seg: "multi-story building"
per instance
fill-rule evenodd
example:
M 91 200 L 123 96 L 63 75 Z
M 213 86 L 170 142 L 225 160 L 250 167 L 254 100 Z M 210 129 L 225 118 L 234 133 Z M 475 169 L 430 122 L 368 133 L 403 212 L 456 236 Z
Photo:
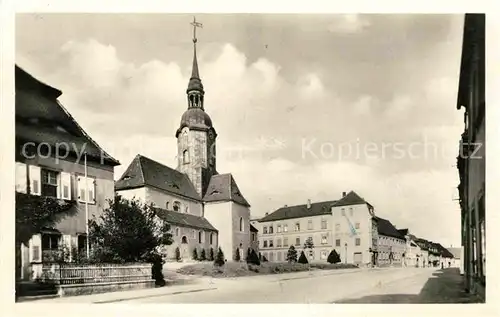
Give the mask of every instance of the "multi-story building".
M 415 242 L 418 246 L 420 248 L 420 252 L 417 256 L 417 267 L 428 267 L 430 266 L 429 257 L 429 243 L 427 240 L 419 238 L 415 238 Z
M 385 266 L 389 265 L 402 266 L 403 262 L 404 255 L 406 248 L 406 240 L 390 221 L 376 216 L 378 232 L 378 257 L 377 261 L 379 266 Z
M 461 211 L 463 262 L 466 290 L 479 295 L 484 298 L 485 292 L 486 267 L 485 240 L 485 145 L 485 14 L 466 14 L 465 16 L 457 104 L 458 109 L 464 108 L 464 131 L 462 135 L 457 163 L 460 179 L 458 188 Z
M 373 207 L 353 191 L 348 194 L 344 192 L 341 199 L 334 201 L 328 201 L 313 203 L 309 200 L 306 204 L 294 206 L 284 206 L 258 220 L 259 238 L 259 246 L 262 254 L 270 261 L 286 261 L 286 257 L 289 247 L 293 245 L 299 253 L 305 251 L 310 261 L 325 262 L 331 250 L 335 249 L 343 262 L 361 265 L 371 263 L 372 259 L 372 249 L 377 249 L 374 243 L 372 225 Z M 308 238 L 312 240 L 314 248 L 304 249 L 304 244 Z
M 39 198 L 45 201 L 55 200 L 61 205 L 68 205 L 69 209 L 53 226 L 44 228 L 30 238 L 28 242 L 16 241 L 17 261 L 16 269 L 18 278 L 25 279 L 40 273 L 42 264 L 60 255 L 62 249 L 65 248 L 70 261 L 75 252 L 86 251 L 87 241 L 87 219 L 94 216 L 98 217 L 108 205 L 108 201 L 114 197 L 114 167 L 120 163 L 110 156 L 89 137 L 58 100 L 62 92 L 39 81 L 17 66 L 15 70 L 16 106 L 15 110 L 16 120 L 16 172 L 16 210 L 26 209 L 25 203 Z
M 398 230 L 401 235 L 405 237 L 406 242 L 405 246 L 405 250 L 403 260 L 403 266 L 410 267 L 416 267 L 417 265 L 417 261 L 418 257 L 421 253 L 421 249 L 417 243 L 415 242 L 416 238 L 414 235 L 410 234 L 409 229 L 400 229 Z

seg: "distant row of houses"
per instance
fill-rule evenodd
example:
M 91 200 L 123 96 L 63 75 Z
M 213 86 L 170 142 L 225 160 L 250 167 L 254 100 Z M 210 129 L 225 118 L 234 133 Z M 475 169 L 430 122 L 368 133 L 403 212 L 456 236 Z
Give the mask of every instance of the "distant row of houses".
M 326 261 L 330 251 L 335 250 L 339 254 L 342 262 L 355 264 L 361 266 L 408 266 L 417 267 L 440 266 L 446 267 L 459 266 L 459 253 L 454 249 L 455 254 L 438 243 L 416 237 L 407 229 L 397 229 L 389 220 L 379 217 L 375 213 L 375 208 L 352 190 L 349 194 L 343 191 L 341 199 L 312 203 L 309 199 L 306 204 L 293 206 L 284 206 L 271 213 L 267 213 L 263 218 L 251 220 L 251 224 L 258 229 L 258 247 L 262 255 L 270 261 L 276 262 L 285 261 L 288 249 L 293 246 L 300 251 L 304 250 L 310 261 Z M 304 243 L 308 240 L 312 240 L 314 248 L 305 248 Z

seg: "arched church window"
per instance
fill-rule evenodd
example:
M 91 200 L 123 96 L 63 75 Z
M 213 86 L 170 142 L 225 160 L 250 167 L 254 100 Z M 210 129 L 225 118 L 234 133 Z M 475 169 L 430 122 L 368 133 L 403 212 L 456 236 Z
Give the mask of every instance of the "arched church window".
M 189 208 L 190 207 L 186 206 L 185 211 L 185 213 L 189 213 Z
M 213 240 L 214 234 L 212 233 L 210 233 L 210 244 L 212 245 L 213 244 Z
M 177 227 L 175 231 L 175 235 L 178 236 L 179 236 L 180 229 Z
M 239 228 L 240 226 L 239 231 L 242 232 L 244 231 L 244 226 L 243 228 L 244 222 L 242 217 L 240 217 L 239 226 Z
M 188 164 L 189 162 L 189 154 L 188 150 L 184 150 L 183 153 L 183 164 Z
M 199 105 L 199 97 L 197 94 L 195 97 L 195 107 L 198 107 Z
M 165 205 L 165 206 L 168 211 L 169 207 L 169 202 L 167 201 Z
M 202 243 L 202 231 L 199 231 L 198 234 L 198 242 L 201 243 Z
M 188 243 L 187 238 L 186 236 L 183 236 L 181 240 L 182 245 L 183 244 L 187 244 Z
M 173 210 L 177 212 L 179 212 L 181 205 L 181 203 L 177 201 L 176 200 L 173 204 Z
M 195 96 L 191 95 L 189 97 L 190 106 L 193 106 L 194 102 L 194 97 Z

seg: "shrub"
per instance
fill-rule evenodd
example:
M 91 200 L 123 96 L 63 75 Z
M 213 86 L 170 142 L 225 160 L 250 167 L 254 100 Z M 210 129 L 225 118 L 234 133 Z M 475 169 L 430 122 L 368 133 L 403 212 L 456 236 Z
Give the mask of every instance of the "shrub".
M 175 259 L 178 261 L 182 260 L 181 259 L 180 251 L 179 247 L 176 247 L 175 252 Z
M 251 250 L 252 252 L 251 248 L 248 248 L 247 251 L 246 261 L 248 264 L 251 263 Z
M 239 248 L 236 248 L 235 253 L 234 259 L 237 263 L 238 262 L 241 260 L 240 254 L 240 252 Z
M 206 259 L 206 254 L 205 249 L 202 249 L 201 252 L 199 260 L 201 261 L 205 261 Z
M 255 250 L 252 249 L 250 253 L 250 261 L 249 263 L 256 265 L 260 265 L 260 261 L 259 257 L 255 251 Z
M 329 255 L 327 259 L 327 262 L 331 264 L 333 264 L 341 262 L 341 260 L 339 254 L 335 251 L 337 250 L 332 250 Z
M 262 255 L 259 251 L 258 258 L 259 256 L 259 261 L 262 261 Z
M 308 264 L 308 261 L 306 256 L 304 252 L 305 251 L 302 251 L 298 260 L 298 263 L 304 264 Z
M 209 256 L 208 260 L 210 261 L 214 261 L 215 257 L 214 256 L 214 249 L 212 248 L 210 248 Z
M 287 253 L 287 260 L 289 263 L 293 263 L 297 262 L 297 251 L 293 245 L 291 245 Z
M 193 252 L 192 256 L 193 260 L 196 260 L 194 261 L 198 260 L 198 254 L 196 246 L 193 250 Z
M 225 264 L 225 260 L 223 252 L 221 248 L 219 247 L 216 257 L 214 261 L 214 265 L 215 265 L 219 267 L 223 266 Z
M 262 256 L 262 262 L 268 262 L 268 258 L 267 260 L 266 256 Z

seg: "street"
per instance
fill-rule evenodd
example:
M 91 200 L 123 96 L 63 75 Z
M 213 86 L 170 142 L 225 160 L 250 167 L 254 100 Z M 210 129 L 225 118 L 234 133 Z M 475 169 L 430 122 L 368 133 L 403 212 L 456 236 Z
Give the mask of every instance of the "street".
M 118 300 L 123 303 L 447 303 L 468 302 L 472 300 L 465 295 L 461 289 L 461 278 L 457 269 L 450 269 L 440 270 L 433 268 L 389 268 L 385 269 L 373 269 L 337 271 L 318 271 L 254 277 L 246 277 L 230 279 L 214 279 L 202 278 L 198 286 L 192 291 L 164 294 L 159 293 L 149 296 L 139 296 L 126 300 Z M 100 301 L 104 304 L 117 301 Z M 212 287 L 202 288 L 203 283 Z

